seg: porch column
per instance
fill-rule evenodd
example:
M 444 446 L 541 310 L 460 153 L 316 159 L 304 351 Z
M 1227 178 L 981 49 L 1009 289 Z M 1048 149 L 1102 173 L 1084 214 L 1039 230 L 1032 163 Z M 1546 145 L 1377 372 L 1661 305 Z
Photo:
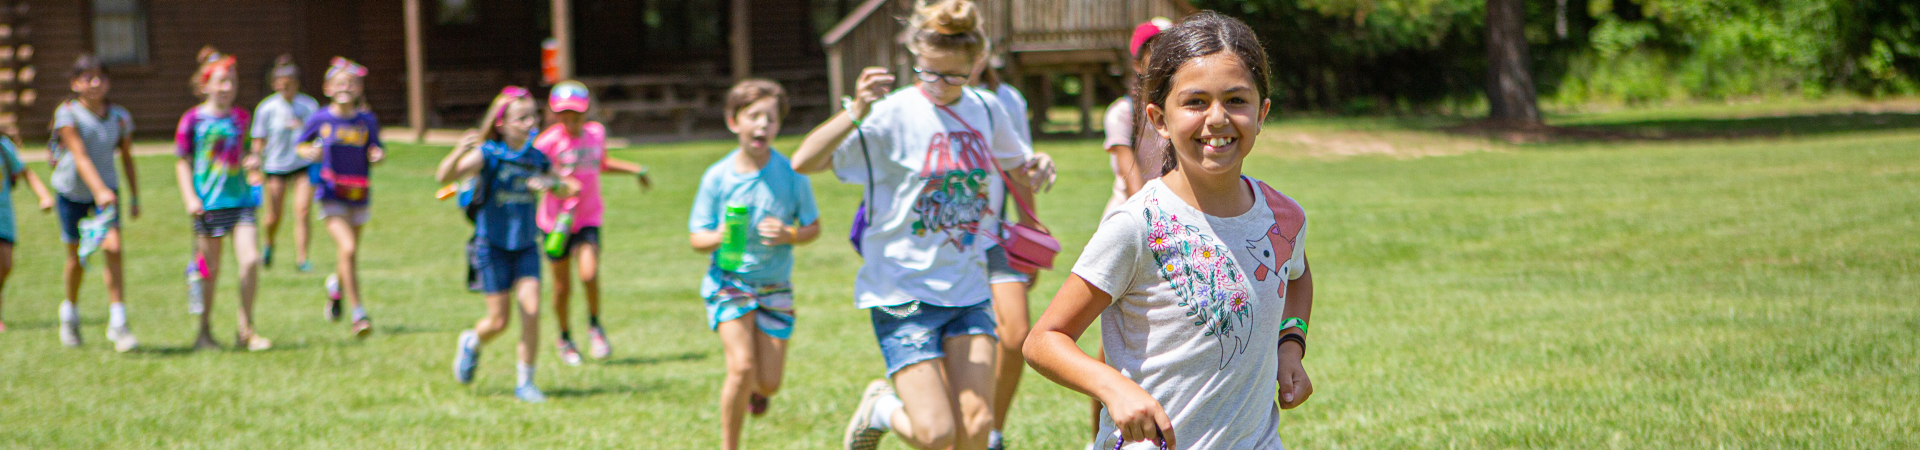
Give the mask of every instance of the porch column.
M 731 26 L 730 41 L 731 47 L 731 63 L 733 79 L 737 81 L 749 77 L 751 73 L 751 42 L 750 23 L 750 0 L 731 0 Z
M 551 0 L 553 37 L 557 44 L 556 56 L 554 62 L 558 72 L 558 78 L 565 80 L 574 78 L 574 56 L 572 36 L 571 5 L 571 0 Z
M 414 143 L 422 143 L 427 133 L 426 114 L 426 94 L 424 90 L 424 54 L 422 33 L 421 0 L 405 0 L 404 9 L 405 56 L 406 62 L 408 108 L 408 124 L 415 130 Z

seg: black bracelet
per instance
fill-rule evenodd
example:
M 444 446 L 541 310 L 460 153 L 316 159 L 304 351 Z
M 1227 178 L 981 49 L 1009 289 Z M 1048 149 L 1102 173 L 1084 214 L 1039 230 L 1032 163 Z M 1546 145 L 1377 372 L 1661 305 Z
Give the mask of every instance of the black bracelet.
M 1298 343 L 1301 348 L 1302 356 L 1304 357 L 1306 342 L 1303 335 L 1296 333 L 1286 333 L 1279 338 L 1278 345 L 1282 345 L 1286 342 L 1291 341 Z

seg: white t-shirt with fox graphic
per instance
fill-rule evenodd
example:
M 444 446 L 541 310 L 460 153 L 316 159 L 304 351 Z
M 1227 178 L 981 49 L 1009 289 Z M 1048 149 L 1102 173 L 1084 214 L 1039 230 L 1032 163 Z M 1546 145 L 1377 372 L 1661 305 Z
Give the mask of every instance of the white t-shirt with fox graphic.
M 990 157 L 1009 171 L 1021 166 L 1033 152 L 1014 130 L 1010 116 L 991 93 L 968 87 L 956 104 L 946 106 L 953 114 L 941 111 L 919 88 L 910 87 L 896 91 L 874 104 L 861 126 L 836 149 L 832 157 L 834 174 L 845 183 L 868 185 L 867 212 L 870 223 L 861 241 L 864 264 L 855 278 L 856 307 L 895 306 L 917 301 L 938 306 L 969 306 L 990 299 L 984 250 L 995 243 L 987 233 L 998 229 L 998 199 L 1005 186 Z
M 1114 298 L 1101 316 L 1101 334 L 1108 364 L 1140 385 L 1158 401 L 1173 422 L 1180 447 L 1198 449 L 1279 449 L 1278 412 L 1275 402 L 1279 329 L 1286 300 L 1286 282 L 1300 277 L 1305 269 L 1305 213 L 1294 201 L 1276 192 L 1266 195 L 1258 182 L 1247 177 L 1246 187 L 1255 193 L 1255 205 L 1237 217 L 1212 217 L 1197 210 L 1172 193 L 1160 178 L 1150 181 L 1100 225 L 1071 272 Z M 1114 426 L 1109 415 L 1101 414 L 1100 436 L 1113 436 Z M 1109 437 L 1095 448 L 1113 448 Z

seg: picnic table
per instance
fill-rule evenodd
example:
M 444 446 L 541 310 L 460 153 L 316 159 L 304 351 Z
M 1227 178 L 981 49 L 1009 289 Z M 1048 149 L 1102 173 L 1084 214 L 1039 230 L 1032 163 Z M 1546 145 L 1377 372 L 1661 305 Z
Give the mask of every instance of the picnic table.
M 695 120 L 698 116 L 716 112 L 720 105 L 714 99 L 715 93 L 725 90 L 729 81 L 723 77 L 684 73 L 680 74 L 651 74 L 581 77 L 576 79 L 594 93 L 603 122 L 611 123 L 621 116 L 630 114 L 648 117 L 668 117 L 672 120 L 676 133 L 683 137 L 691 135 Z

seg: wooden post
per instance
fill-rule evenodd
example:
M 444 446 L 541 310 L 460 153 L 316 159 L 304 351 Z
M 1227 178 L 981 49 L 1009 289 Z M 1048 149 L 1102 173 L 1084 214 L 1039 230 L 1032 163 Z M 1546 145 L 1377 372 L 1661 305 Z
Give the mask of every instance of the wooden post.
M 750 0 L 731 0 L 731 30 L 730 37 L 732 76 L 735 81 L 745 79 L 751 75 L 751 29 Z
M 847 86 L 845 86 L 844 58 L 842 46 L 837 44 L 829 46 L 827 50 L 830 95 L 829 110 L 831 114 L 841 113 L 841 98 L 847 95 Z
M 404 25 L 408 108 L 408 123 L 415 130 L 414 143 L 423 143 L 427 134 L 426 111 L 426 96 L 424 82 L 424 48 L 422 28 L 421 0 L 406 0 L 404 7 Z
M 553 37 L 557 45 L 555 61 L 559 79 L 564 80 L 571 79 L 575 76 L 571 13 L 571 0 L 551 0 Z
M 1079 107 L 1080 111 L 1080 135 L 1093 135 L 1092 120 L 1092 112 L 1095 106 L 1095 72 L 1096 68 L 1084 65 L 1079 74 L 1080 78 Z

